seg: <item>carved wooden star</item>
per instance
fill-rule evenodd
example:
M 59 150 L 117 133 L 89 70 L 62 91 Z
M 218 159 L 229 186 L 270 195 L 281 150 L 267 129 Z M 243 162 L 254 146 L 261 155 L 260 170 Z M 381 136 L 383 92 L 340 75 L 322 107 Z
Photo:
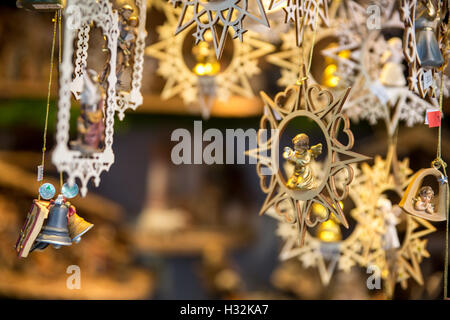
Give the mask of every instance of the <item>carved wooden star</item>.
M 193 24 L 197 24 L 197 32 L 210 30 L 213 36 L 213 42 L 218 60 L 222 54 L 229 28 L 232 26 L 237 35 L 232 38 L 238 38 L 242 41 L 242 35 L 247 30 L 243 28 L 242 23 L 247 17 L 257 22 L 269 27 L 269 23 L 261 0 L 256 0 L 257 13 L 251 12 L 249 8 L 249 0 L 226 0 L 215 2 L 206 2 L 198 0 L 179 0 L 178 2 L 182 4 L 182 8 L 176 28 L 175 35 L 177 35 L 188 28 Z M 220 35 L 218 31 L 219 25 L 221 28 Z

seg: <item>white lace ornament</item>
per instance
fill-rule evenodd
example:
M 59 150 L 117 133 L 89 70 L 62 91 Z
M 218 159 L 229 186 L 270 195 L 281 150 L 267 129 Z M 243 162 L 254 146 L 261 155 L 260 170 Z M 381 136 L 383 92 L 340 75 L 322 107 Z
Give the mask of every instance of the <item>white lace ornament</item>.
M 139 23 L 137 27 L 137 35 L 133 54 L 134 60 L 132 64 L 131 79 L 131 91 L 120 90 L 116 92 L 116 111 L 120 120 L 124 119 L 126 109 L 136 110 L 143 102 L 143 98 L 141 90 L 145 43 L 147 33 L 145 28 L 147 8 L 145 0 L 134 0 L 139 12 Z M 89 23 L 83 23 L 78 31 L 77 39 L 74 78 L 70 85 L 70 89 L 78 101 L 83 87 L 83 81 L 82 72 L 86 67 L 87 63 L 89 35 L 90 29 Z
M 64 13 L 65 17 L 63 54 L 61 66 L 57 124 L 56 141 L 56 146 L 52 156 L 52 161 L 59 171 L 67 173 L 69 186 L 74 183 L 77 177 L 82 185 L 80 189 L 82 197 L 86 195 L 88 182 L 93 179 L 95 186 L 99 185 L 101 172 L 109 170 L 114 161 L 114 156 L 112 148 L 114 128 L 114 115 L 117 110 L 116 101 L 116 72 L 110 72 L 107 78 L 107 86 L 105 103 L 105 131 L 104 148 L 102 152 L 97 152 L 89 155 L 83 154 L 77 150 L 71 150 L 68 146 L 69 139 L 71 99 L 72 79 L 73 72 L 80 75 L 86 64 L 88 34 L 90 30 L 89 25 L 92 22 L 100 28 L 106 40 L 110 58 L 108 62 L 109 70 L 116 70 L 116 64 L 117 42 L 119 33 L 117 12 L 113 11 L 111 3 L 107 0 L 92 1 L 88 0 L 69 0 Z M 77 43 L 77 57 L 76 62 L 80 62 L 74 67 L 72 60 L 74 49 L 74 40 L 77 31 L 73 23 L 79 23 L 80 28 L 77 34 L 82 37 Z

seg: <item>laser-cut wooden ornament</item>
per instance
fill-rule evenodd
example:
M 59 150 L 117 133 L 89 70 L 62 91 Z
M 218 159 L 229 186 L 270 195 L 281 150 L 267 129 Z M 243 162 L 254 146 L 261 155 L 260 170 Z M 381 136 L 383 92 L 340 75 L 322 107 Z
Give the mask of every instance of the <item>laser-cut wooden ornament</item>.
M 266 60 L 270 63 L 275 65 L 281 68 L 281 76 L 277 82 L 281 86 L 286 87 L 295 82 L 299 77 L 301 72 L 299 65 L 305 64 L 309 61 L 303 61 L 302 49 L 295 45 L 295 31 L 291 29 L 287 32 L 280 35 L 281 41 L 281 46 L 280 50 L 267 56 Z M 345 27 L 339 26 L 341 27 L 318 28 L 315 37 L 315 43 L 317 43 L 328 38 L 337 38 L 339 43 L 340 50 L 348 50 L 353 46 L 357 46 L 357 41 L 353 38 L 354 34 Z M 305 59 L 308 60 L 311 47 L 313 43 L 313 32 L 307 31 L 305 33 L 305 41 L 303 48 Z M 311 73 L 308 75 L 308 79 L 313 83 L 320 83 Z M 348 85 L 352 85 L 351 81 L 347 81 L 348 77 L 341 77 L 342 82 Z M 316 50 L 315 55 L 323 55 L 323 52 Z M 336 93 L 336 88 L 328 88 Z M 334 57 L 330 57 L 337 61 Z
M 381 237 L 375 237 L 376 241 L 371 248 L 371 264 L 378 267 L 381 271 L 381 276 L 384 281 L 384 288 L 388 297 L 392 297 L 396 283 L 400 283 L 402 288 L 406 289 L 410 278 L 414 279 L 418 284 L 423 285 L 423 278 L 420 265 L 423 259 L 429 257 L 426 247 L 427 241 L 424 237 L 435 231 L 434 226 L 424 219 L 406 214 L 401 210 L 396 211 L 399 220 L 395 227 L 397 231 L 399 225 L 404 225 L 403 239 L 396 248 L 386 247 L 384 242 L 386 233 L 389 226 L 386 219 L 386 212 L 380 209 L 380 199 L 387 198 L 387 193 L 391 192 L 401 196 L 409 183 L 412 171 L 409 167 L 409 160 L 398 161 L 394 159 L 394 155 L 391 149 L 385 160 L 377 155 L 372 166 L 365 163 L 361 165 L 360 175 L 356 176 L 350 192 L 355 193 L 356 206 L 354 210 L 365 211 L 367 216 L 372 220 L 375 229 L 380 233 Z
M 337 45 L 318 51 L 314 51 L 314 56 L 321 55 L 326 58 L 330 58 L 338 66 L 334 74 L 339 80 L 338 86 L 329 89 L 337 94 L 349 86 L 353 88 L 344 107 L 344 111 L 353 121 L 368 120 L 370 124 L 375 124 L 380 120 L 385 122 L 391 136 L 401 122 L 405 122 L 408 127 L 425 122 L 425 111 L 433 106 L 407 89 L 405 78 L 403 86 L 397 84 L 402 81 L 403 74 L 393 73 L 392 70 L 398 70 L 403 56 L 401 46 L 394 46 L 384 39 L 383 31 L 393 29 L 402 29 L 403 25 L 397 12 L 392 5 L 382 1 L 377 3 L 386 7 L 380 19 L 381 30 L 369 30 L 366 25 L 367 19 L 367 13 L 361 5 L 348 1 L 345 6 L 332 3 L 330 10 L 330 20 L 329 27 L 319 27 L 315 32 L 315 43 L 329 39 L 337 39 Z M 268 55 L 267 61 L 281 68 L 281 76 L 277 84 L 285 87 L 296 80 L 299 76 L 299 63 L 304 63 L 302 50 L 294 45 L 295 32 L 291 30 L 287 33 L 281 35 L 282 42 L 281 51 Z M 308 29 L 305 33 L 304 54 L 307 60 L 313 41 L 314 33 Z M 315 83 L 314 75 L 309 74 L 308 78 Z
M 109 0 L 92 1 L 88 0 L 69 0 L 65 9 L 64 40 L 62 59 L 60 70 L 60 87 L 58 105 L 56 140 L 56 146 L 52 155 L 52 161 L 59 171 L 67 173 L 67 182 L 71 184 L 75 183 L 75 179 L 79 179 L 81 196 L 86 196 L 88 183 L 92 178 L 96 187 L 100 182 L 100 174 L 104 171 L 108 171 L 114 161 L 114 154 L 112 148 L 114 128 L 114 115 L 117 110 L 116 103 L 116 72 L 108 72 L 107 83 L 105 103 L 105 114 L 104 147 L 102 151 L 89 154 L 85 154 L 78 150 L 73 150 L 68 147 L 69 139 L 71 100 L 71 86 L 74 67 L 72 60 L 74 52 L 74 42 L 77 31 L 72 24 L 73 20 L 81 25 L 88 25 L 92 22 L 100 28 L 106 40 L 109 57 L 107 62 L 109 70 L 115 70 L 116 62 L 117 39 L 119 34 L 117 13 L 113 9 Z
M 136 110 L 143 103 L 143 98 L 141 90 L 145 43 L 147 32 L 145 28 L 146 24 L 147 7 L 146 0 L 132 0 L 138 13 L 137 18 L 138 24 L 129 31 L 129 35 L 122 35 L 133 38 L 128 42 L 133 42 L 132 52 L 128 53 L 131 57 L 130 66 L 127 68 L 131 68 L 130 73 L 131 76 L 128 84 L 121 86 L 130 88 L 116 88 L 116 111 L 120 120 L 124 119 L 126 109 Z M 83 71 L 87 66 L 89 34 L 91 27 L 89 23 L 85 23 L 80 25 L 78 32 L 76 44 L 76 55 L 74 77 L 71 86 L 71 90 L 77 100 L 80 98 L 81 91 L 83 87 Z M 124 42 L 123 39 L 119 39 L 120 42 Z M 116 60 L 116 66 L 120 62 Z M 120 82 L 120 79 L 115 80 Z
M 307 230 L 304 245 L 299 248 L 297 240 L 298 236 L 295 226 L 282 221 L 281 217 L 271 208 L 265 213 L 279 221 L 277 233 L 284 241 L 282 249 L 280 253 L 280 260 L 284 261 L 294 258 L 300 260 L 304 268 L 317 268 L 321 281 L 323 285 L 328 285 L 335 271 L 338 270 L 347 273 L 351 271 L 353 267 L 357 266 L 362 267 L 367 267 L 371 261 L 372 257 L 370 255 L 375 238 L 381 236 L 373 227 L 372 222 L 365 214 L 359 215 L 362 212 L 353 210 L 349 213 L 356 223 L 354 228 L 349 236 L 337 241 L 325 241 Z M 318 177 L 323 173 L 323 165 L 315 163 L 314 171 Z M 340 174 L 337 178 L 337 186 L 345 180 L 345 175 Z M 350 191 L 348 196 L 353 199 L 354 194 Z M 355 189 L 352 184 L 350 190 Z M 357 167 L 353 166 L 356 173 Z M 357 202 L 356 198 L 353 202 Z
M 278 93 L 273 101 L 262 91 L 261 96 L 265 104 L 265 113 L 260 120 L 260 129 L 269 130 L 275 132 L 269 137 L 264 135 L 268 131 L 260 130 L 258 134 L 258 148 L 247 151 L 247 155 L 257 159 L 257 170 L 262 191 L 268 195 L 260 211 L 260 215 L 265 213 L 270 207 L 274 206 L 277 213 L 282 216 L 285 221 L 296 225 L 300 233 L 299 242 L 303 243 L 307 227 L 312 227 L 320 222 L 327 221 L 332 212 L 343 226 L 348 227 L 348 223 L 338 202 L 346 197 L 348 193 L 348 186 L 353 178 L 353 171 L 350 164 L 368 159 L 367 157 L 351 151 L 354 141 L 348 118 L 341 111 L 350 90 L 350 88 L 336 100 L 330 91 L 321 89 L 318 85 L 309 85 L 306 78 L 299 86 L 295 85 L 289 87 L 283 92 Z M 305 117 L 313 120 L 322 131 L 328 152 L 324 178 L 315 187 L 308 190 L 294 190 L 287 187 L 285 179 L 279 165 L 279 139 L 287 125 L 291 120 L 298 117 Z M 311 216 L 311 207 L 313 203 L 318 203 L 325 207 L 327 213 L 324 218 L 316 218 Z M 347 174 L 340 193 L 336 188 L 335 176 L 342 170 Z M 348 142 L 345 146 L 338 139 L 340 124 L 344 125 L 342 132 L 347 135 Z M 284 201 L 288 203 L 294 214 L 281 210 L 279 204 Z M 324 98 L 325 103 L 319 105 L 316 98 Z M 344 160 L 338 160 L 343 157 L 347 158 Z
M 435 168 L 428 168 L 426 169 L 421 169 L 413 176 L 411 181 L 407 188 L 399 205 L 406 213 L 431 221 L 445 221 L 447 218 L 448 207 L 447 209 L 447 195 L 448 179 L 443 174 L 443 173 Z M 431 199 L 426 199 L 424 200 L 420 199 L 421 188 L 426 187 L 423 183 L 423 180 L 428 176 L 434 176 L 438 182 L 439 188 L 437 195 L 432 189 L 432 194 Z M 417 202 L 423 202 L 429 204 L 421 209 Z
M 243 26 L 243 22 L 247 17 L 257 22 L 269 27 L 269 24 L 263 4 L 261 0 L 256 0 L 256 8 L 250 8 L 249 4 L 249 0 L 226 0 L 206 2 L 198 0 L 169 0 L 174 7 L 182 3 L 182 10 L 178 20 L 175 33 L 177 35 L 192 25 L 196 25 L 196 32 L 192 34 L 196 40 L 196 44 L 201 41 L 204 41 L 204 32 L 209 29 L 213 36 L 213 41 L 217 59 L 221 57 L 229 29 L 232 28 L 234 32 L 233 39 L 239 38 L 242 43 L 243 35 L 247 31 Z M 222 29 L 219 36 L 217 28 L 220 25 Z M 250 9 L 256 9 L 256 12 L 250 11 Z
M 355 206 L 349 214 L 357 221 L 354 230 L 350 236 L 342 241 L 335 261 L 331 260 L 327 267 L 327 258 L 320 249 L 321 241 L 307 232 L 304 247 L 299 247 L 296 240 L 297 236 L 295 229 L 278 215 L 272 207 L 266 213 L 280 221 L 277 232 L 285 241 L 280 256 L 280 260 L 285 260 L 295 258 L 301 261 L 305 268 L 316 266 L 323 284 L 328 284 L 336 268 L 347 273 L 353 266 L 358 265 L 364 267 L 377 266 L 381 271 L 381 276 L 385 283 L 384 287 L 388 297 L 392 297 L 395 284 L 400 282 L 404 290 L 407 286 L 410 277 L 423 286 L 423 279 L 420 267 L 422 259 L 430 256 L 425 247 L 427 241 L 424 237 L 436 230 L 430 223 L 423 219 L 396 211 L 401 213 L 401 219 L 393 224 L 385 210 L 381 210 L 380 204 L 387 200 L 386 192 L 393 192 L 401 196 L 404 188 L 408 185 L 412 171 L 409 167 L 409 160 L 397 161 L 395 165 L 397 167 L 395 175 L 391 172 L 393 164 L 393 155 L 389 154 L 386 160 L 377 155 L 372 166 L 367 163 L 362 163 L 359 168 L 355 168 L 355 174 L 354 179 L 349 189 L 349 196 Z M 397 227 L 402 220 L 406 228 L 403 241 L 392 244 L 387 236 L 394 225 L 394 232 L 397 233 Z M 321 170 L 314 170 L 320 174 Z
M 173 32 L 181 11 L 162 1 L 153 1 L 152 5 L 157 9 L 164 12 L 167 22 L 158 28 L 159 41 L 145 48 L 145 54 L 159 60 L 157 73 L 167 80 L 161 94 L 162 99 L 167 99 L 177 96 L 181 96 L 186 106 L 191 109 L 194 104 L 200 104 L 203 115 L 209 115 L 210 108 L 214 99 L 225 101 L 233 95 L 249 98 L 255 97 L 250 81 L 252 77 L 261 73 L 258 63 L 260 58 L 275 50 L 274 46 L 267 42 L 260 40 L 254 32 L 248 31 L 245 42 L 235 42 L 230 62 L 226 68 L 213 76 L 207 77 L 202 77 L 197 74 L 186 63 L 184 56 L 183 47 L 186 37 L 190 35 L 189 28 L 174 37 Z M 204 80 L 208 80 L 208 85 L 214 86 L 214 96 L 212 100 L 204 94 L 203 86 Z
M 335 53 L 333 56 L 338 60 L 338 73 L 344 63 L 344 69 L 349 68 L 353 70 L 347 73 L 357 74 L 354 86 L 358 88 L 352 95 L 344 108 L 344 112 L 355 122 L 362 119 L 368 120 L 370 124 L 376 124 L 379 120 L 385 123 L 389 135 L 392 136 L 401 121 L 409 127 L 419 124 L 424 124 L 426 111 L 434 106 L 408 89 L 406 81 L 403 77 L 400 39 L 394 37 L 388 41 L 383 37 L 383 30 L 394 29 L 400 30 L 402 26 L 399 18 L 389 22 L 388 27 L 370 31 L 359 44 L 352 48 L 353 53 L 348 57 L 338 57 Z M 337 47 L 323 53 L 328 55 L 343 48 Z

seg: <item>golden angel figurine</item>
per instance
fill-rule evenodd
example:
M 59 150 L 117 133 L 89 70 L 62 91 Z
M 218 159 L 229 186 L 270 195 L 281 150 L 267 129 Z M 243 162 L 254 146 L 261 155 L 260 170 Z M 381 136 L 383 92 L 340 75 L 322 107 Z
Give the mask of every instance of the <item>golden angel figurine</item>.
M 322 153 L 322 144 L 319 144 L 309 147 L 309 137 L 305 134 L 302 133 L 295 136 L 292 140 L 294 146 L 294 150 L 288 147 L 284 147 L 283 158 L 295 165 L 294 172 L 287 182 L 286 186 L 291 189 L 304 190 L 315 189 L 315 181 L 310 164 L 316 158 Z
M 433 189 L 429 186 L 422 186 L 419 191 L 418 196 L 414 201 L 414 209 L 415 209 L 419 211 L 424 211 L 430 214 L 434 214 L 434 207 L 432 202 L 434 198 L 434 193 Z

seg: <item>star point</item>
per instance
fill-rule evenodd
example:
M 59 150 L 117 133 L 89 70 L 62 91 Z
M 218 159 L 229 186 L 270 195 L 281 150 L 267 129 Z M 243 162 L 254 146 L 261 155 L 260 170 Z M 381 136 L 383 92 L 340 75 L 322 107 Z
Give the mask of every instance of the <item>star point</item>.
M 243 39 L 243 34 L 248 30 L 242 29 L 241 23 L 240 23 L 236 25 L 233 25 L 234 32 L 233 39 L 239 38 L 239 39 L 242 43 Z
M 194 34 L 193 32 L 193 37 L 195 38 L 195 42 L 196 46 L 199 42 L 205 41 L 204 36 L 206 29 L 202 28 L 201 29 L 198 25 L 197 28 L 197 30 Z

